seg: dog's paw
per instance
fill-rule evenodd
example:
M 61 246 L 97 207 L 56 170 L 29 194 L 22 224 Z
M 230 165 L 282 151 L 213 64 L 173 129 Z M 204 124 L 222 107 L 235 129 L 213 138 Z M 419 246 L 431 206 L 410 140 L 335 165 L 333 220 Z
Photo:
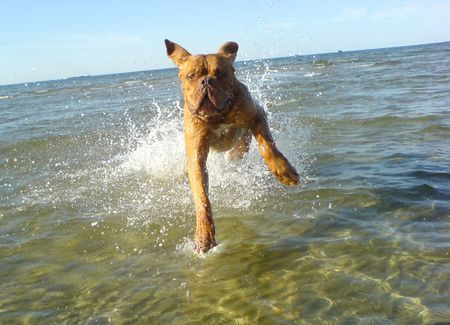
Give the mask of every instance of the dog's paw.
M 197 221 L 196 233 L 195 242 L 195 251 L 198 253 L 205 253 L 217 245 L 215 239 L 215 233 L 214 224 L 206 218 L 198 218 Z
M 269 166 L 272 172 L 280 182 L 284 184 L 289 186 L 298 185 L 299 181 L 299 176 L 295 168 L 290 164 L 288 160 L 283 157 L 281 158 L 274 160 L 270 166 Z

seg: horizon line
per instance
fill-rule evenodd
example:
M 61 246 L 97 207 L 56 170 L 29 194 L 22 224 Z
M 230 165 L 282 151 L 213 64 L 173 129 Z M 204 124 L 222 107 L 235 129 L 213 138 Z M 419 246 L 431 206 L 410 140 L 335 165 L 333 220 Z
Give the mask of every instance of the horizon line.
M 324 52 L 305 54 L 295 54 L 284 56 L 276 57 L 272 57 L 253 59 L 238 61 L 235 63 L 242 63 L 259 61 L 270 60 L 274 60 L 290 58 L 295 57 L 303 57 L 319 55 L 336 54 L 353 53 L 355 52 L 372 51 L 387 49 L 405 48 L 409 47 L 422 46 L 434 45 L 439 44 L 450 43 L 450 40 L 446 41 L 442 41 L 429 43 L 414 44 L 373 48 L 350 50 L 346 50 L 338 49 L 333 52 Z M 89 75 L 90 74 L 84 75 L 72 76 L 61 78 L 41 80 L 20 82 L 3 84 L 0 84 L 0 88 L 5 87 L 22 85 L 29 84 L 43 83 L 55 81 L 61 81 L 70 79 L 90 77 L 100 77 L 105 76 L 126 74 L 139 73 L 154 71 L 160 71 L 165 70 L 178 69 L 175 67 L 168 67 L 164 68 L 160 68 L 144 70 L 139 70 L 123 72 L 114 72 L 101 74 Z

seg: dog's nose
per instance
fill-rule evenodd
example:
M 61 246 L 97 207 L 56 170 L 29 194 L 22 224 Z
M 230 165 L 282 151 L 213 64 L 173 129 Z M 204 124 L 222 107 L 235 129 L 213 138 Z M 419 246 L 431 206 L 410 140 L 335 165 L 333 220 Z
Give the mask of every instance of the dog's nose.
M 211 85 L 211 81 L 212 81 L 210 77 L 206 76 L 202 78 L 201 81 L 201 85 L 204 86 Z

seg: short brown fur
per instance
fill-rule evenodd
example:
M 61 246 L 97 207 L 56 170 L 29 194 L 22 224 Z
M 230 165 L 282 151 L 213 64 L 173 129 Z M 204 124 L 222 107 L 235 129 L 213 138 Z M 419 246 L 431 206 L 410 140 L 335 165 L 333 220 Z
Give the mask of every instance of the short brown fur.
M 184 100 L 184 114 L 185 146 L 188 176 L 193 194 L 196 212 L 196 228 L 195 243 L 197 252 L 205 252 L 216 246 L 214 226 L 210 201 L 208 195 L 208 174 L 206 168 L 206 161 L 210 149 L 221 151 L 228 151 L 228 159 L 240 159 L 248 151 L 252 134 L 257 141 L 260 153 L 268 167 L 281 183 L 288 185 L 298 185 L 299 177 L 295 169 L 277 148 L 271 134 L 264 109 L 253 100 L 246 86 L 235 77 L 233 63 L 236 57 L 238 46 L 235 42 L 225 43 L 216 54 L 200 55 L 193 55 L 177 44 L 165 39 L 167 54 L 179 68 L 179 77 L 181 81 Z

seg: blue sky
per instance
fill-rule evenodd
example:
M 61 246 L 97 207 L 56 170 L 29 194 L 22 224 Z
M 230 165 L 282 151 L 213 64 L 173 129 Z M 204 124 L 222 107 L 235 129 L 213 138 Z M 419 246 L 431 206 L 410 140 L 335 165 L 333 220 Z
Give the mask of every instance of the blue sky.
M 400 1 L 346 1 L 303 1 L 299 0 L 279 1 L 257 0 L 203 1 L 199 0 L 129 1 L 80 0 L 76 1 L 16 1 L 3 1 L 0 10 L 0 84 L 5 84 L 63 78 L 75 76 L 146 70 L 171 67 L 172 63 L 166 57 L 163 40 L 167 38 L 182 45 L 193 53 L 214 52 L 223 42 L 232 40 L 240 44 L 239 60 L 284 56 L 296 54 L 307 54 L 384 47 L 450 41 L 450 0 Z

